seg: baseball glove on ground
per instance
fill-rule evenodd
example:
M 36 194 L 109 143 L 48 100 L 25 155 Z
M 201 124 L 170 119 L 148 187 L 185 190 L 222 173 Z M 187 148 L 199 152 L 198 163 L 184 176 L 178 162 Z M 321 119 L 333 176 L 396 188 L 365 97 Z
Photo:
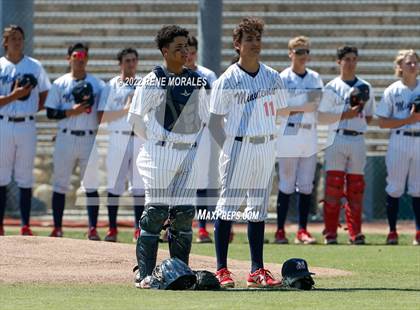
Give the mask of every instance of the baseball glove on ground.
M 370 97 L 370 93 L 369 86 L 365 84 L 362 84 L 358 86 L 353 88 L 352 89 L 350 95 L 350 107 L 359 106 L 359 111 L 360 113 L 363 109 L 365 104 L 369 99 Z
M 28 85 L 31 85 L 33 89 L 34 88 L 36 87 L 38 82 L 37 81 L 36 77 L 32 74 L 28 73 L 30 74 L 24 74 L 20 77 L 17 80 L 17 86 L 20 87 L 24 87 Z M 17 100 L 23 101 L 27 100 L 29 98 L 30 94 L 30 92 L 28 95 L 20 98 Z M 12 85 L 12 87 L 13 89 L 14 85 Z
M 220 284 L 214 273 L 204 270 L 196 270 L 198 271 L 193 271 L 195 274 L 197 279 L 196 283 L 194 287 L 195 290 L 216 290 L 220 289 Z

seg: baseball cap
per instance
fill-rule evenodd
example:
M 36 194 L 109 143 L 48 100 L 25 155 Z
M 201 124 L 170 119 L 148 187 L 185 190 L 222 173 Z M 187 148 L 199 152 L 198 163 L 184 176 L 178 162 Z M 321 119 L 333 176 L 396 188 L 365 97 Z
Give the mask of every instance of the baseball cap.
M 298 278 L 299 278 L 310 275 L 314 275 L 314 273 L 310 272 L 309 272 L 307 263 L 304 259 L 298 258 L 291 258 L 284 262 L 282 268 L 281 273 L 283 278 L 289 277 L 293 282 L 293 279 Z

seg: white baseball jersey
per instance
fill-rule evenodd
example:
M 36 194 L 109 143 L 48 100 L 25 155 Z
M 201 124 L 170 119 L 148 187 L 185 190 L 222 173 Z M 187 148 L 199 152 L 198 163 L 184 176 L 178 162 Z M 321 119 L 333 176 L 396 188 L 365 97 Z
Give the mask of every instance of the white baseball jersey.
M 215 73 L 211 70 L 205 67 L 198 65 L 197 66 L 196 70 L 193 70 L 201 76 L 205 78 L 210 85 L 211 86 L 217 79 L 217 77 Z
M 41 63 L 37 60 L 27 56 L 24 56 L 19 63 L 15 64 L 11 62 L 5 57 L 0 58 L 0 96 L 10 94 L 16 80 L 21 76 L 28 73 L 33 74 L 37 79 L 38 84 L 31 92 L 29 98 L 24 101 L 17 100 L 4 106 L 0 107 L 0 115 L 4 115 L 17 117 L 33 115 L 39 110 L 39 93 L 47 91 L 51 88 L 51 84 L 47 75 L 43 68 Z
M 411 105 L 414 99 L 418 96 L 420 96 L 420 81 L 417 82 L 417 86 L 413 89 L 411 89 L 406 86 L 400 81 L 396 81 L 385 89 L 383 96 L 378 106 L 376 111 L 376 115 L 380 117 L 389 118 L 401 119 L 409 117 L 411 112 Z M 408 124 L 396 129 L 392 129 L 393 132 L 397 130 L 420 130 L 420 123 L 419 122 L 411 124 Z
M 105 83 L 91 74 L 87 74 L 85 80 L 92 85 L 95 100 L 90 113 L 83 113 L 79 115 L 65 118 L 58 121 L 58 129 L 53 157 L 54 165 L 54 173 L 53 190 L 59 193 L 66 193 L 68 190 L 73 169 L 76 163 L 79 162 L 82 180 L 81 184 L 81 188 L 87 192 L 91 192 L 97 189 L 98 185 L 97 175 L 98 167 L 98 156 L 95 142 L 96 132 L 98 126 L 97 115 L 98 102 Z M 55 80 L 47 98 L 45 106 L 51 108 L 61 110 L 69 110 L 76 104 L 71 93 L 77 82 L 72 76 L 70 72 Z M 84 131 L 84 135 L 76 135 L 71 132 Z
M 91 84 L 93 89 L 94 97 L 95 98 L 91 113 L 83 113 L 75 117 L 70 117 L 59 120 L 58 125 L 58 129 L 81 130 L 96 130 L 98 126 L 97 115 L 97 111 L 100 95 L 105 83 L 101 80 L 90 74 L 87 74 L 85 80 Z M 67 73 L 54 81 L 46 102 L 45 107 L 61 110 L 67 110 L 72 109 L 75 103 L 72 93 L 73 88 L 78 82 L 72 77 L 71 73 Z
M 224 115 L 225 121 L 224 127 L 227 137 L 220 156 L 220 172 L 222 183 L 222 191 L 216 209 L 221 219 L 229 218 L 229 213 L 238 210 L 246 198 L 247 204 L 246 213 L 253 212 L 254 216 L 250 221 L 263 221 L 267 215 L 269 193 L 271 192 L 272 170 L 274 165 L 276 142 L 275 136 L 277 132 L 276 121 L 276 110 L 286 105 L 283 92 L 284 88 L 279 73 L 265 65 L 261 63 L 257 74 L 249 74 L 237 64 L 231 65 L 221 77 L 215 82 L 212 92 L 210 107 L 210 113 Z
M 414 197 L 420 197 L 420 137 L 410 136 L 404 135 L 404 132 L 420 132 L 420 122 L 414 123 L 391 129 L 391 135 L 386 157 L 387 174 L 388 172 L 386 191 L 390 196 L 397 198 L 404 194 L 406 182 L 408 179 L 408 194 Z M 400 81 L 395 82 L 385 89 L 384 94 L 377 108 L 376 113 L 378 117 L 401 119 L 409 117 L 411 112 L 412 103 L 415 97 L 420 96 L 420 80 L 418 80 L 417 85 L 414 89 L 410 89 Z
M 215 142 L 210 136 L 208 128 L 206 126 L 203 130 L 199 146 L 198 146 L 196 158 L 194 164 L 197 165 L 197 169 L 199 169 L 200 173 L 198 173 L 197 179 L 198 189 L 204 189 L 208 188 L 209 184 L 209 169 L 217 169 L 217 165 L 210 162 L 211 153 L 212 149 L 217 148 L 217 144 Z M 198 65 L 195 72 L 206 79 L 208 83 L 212 86 L 217 79 L 216 74 L 208 68 Z M 215 181 L 211 183 L 219 183 Z
M 135 122 L 139 117 L 145 119 L 147 140 L 141 149 L 136 163 L 145 185 L 146 195 L 146 204 L 155 203 L 170 205 L 194 205 L 197 187 L 197 171 L 193 167 L 197 149 L 196 144 L 200 144 L 202 129 L 197 133 L 178 133 L 166 130 L 157 120 L 157 113 L 166 112 L 160 110 L 170 108 L 167 100 L 171 100 L 166 89 L 160 87 L 159 80 L 155 73 L 151 71 L 142 81 L 141 85 L 137 87 L 130 107 L 129 116 L 130 122 Z M 194 91 L 201 92 L 197 98 L 193 93 L 181 93 L 177 95 L 189 98 L 184 106 L 181 114 L 173 113 L 177 123 L 185 111 L 191 111 L 190 107 L 198 112 L 201 124 L 208 119 L 208 105 L 205 92 L 200 90 L 198 85 Z M 193 73 L 189 72 L 183 72 L 182 76 L 187 79 L 180 83 L 184 85 L 192 81 Z M 165 70 L 166 76 L 175 81 L 180 77 Z M 173 86 L 175 91 L 184 87 Z
M 36 131 L 34 115 L 39 110 L 39 94 L 49 90 L 51 86 L 49 79 L 40 62 L 30 57 L 25 56 L 16 64 L 12 63 L 5 57 L 0 57 L 0 96 L 4 96 L 10 94 L 17 79 L 24 74 L 33 74 L 37 80 L 37 86 L 31 90 L 30 96 L 25 100 L 16 100 L 0 107 L 0 186 L 4 186 L 11 182 L 12 174 L 19 187 L 24 188 L 28 188 L 32 187 L 33 179 L 33 164 L 36 153 Z M 9 117 L 13 118 L 20 117 L 24 117 L 26 121 L 20 122 L 15 122 L 9 121 Z
M 236 63 L 228 68 L 216 82 L 213 87 L 210 105 L 210 113 L 221 115 L 225 115 L 225 131 L 227 135 L 231 137 L 240 136 L 259 136 L 273 134 L 277 134 L 278 130 L 275 123 L 276 115 L 276 110 L 285 106 L 283 89 L 284 87 L 278 72 L 271 68 L 261 63 L 258 73 L 254 78 L 246 72 Z
M 161 108 L 162 102 L 166 100 L 166 90 L 160 87 L 158 78 L 154 72 L 151 72 L 143 78 L 141 86 L 136 88 L 129 112 L 131 114 L 135 114 L 145 119 L 147 139 L 158 141 L 164 140 L 170 142 L 193 143 L 195 142 L 197 135 L 195 134 L 181 134 L 167 131 L 156 119 L 156 111 Z M 203 122 L 208 119 L 208 104 L 206 100 L 199 100 L 200 104 L 199 108 L 200 118 Z M 205 91 L 199 91 L 203 94 L 199 96 L 206 97 Z
M 326 84 L 324 90 L 324 94 L 318 111 L 322 112 L 339 114 L 350 109 L 350 95 L 352 88 L 364 84 L 369 85 L 369 100 L 365 105 L 362 112 L 355 118 L 340 121 L 330 126 L 329 139 L 334 142 L 325 150 L 326 171 L 333 170 L 344 171 L 350 174 L 364 174 L 364 169 L 366 161 L 366 147 L 363 135 L 352 136 L 348 135 L 343 135 L 341 130 L 338 134 L 335 130 L 339 129 L 355 131 L 362 133 L 366 132 L 367 128 L 366 116 L 373 116 L 375 102 L 373 89 L 369 83 L 359 78 L 353 86 L 351 86 L 338 77 Z
M 109 132 L 109 142 L 107 156 L 107 177 L 108 183 L 107 187 L 109 192 L 115 195 L 120 195 L 124 192 L 126 179 L 128 179 L 129 185 L 129 191 L 134 195 L 144 195 L 144 185 L 135 163 L 141 148 L 144 141 L 141 137 L 130 135 L 133 126 L 127 120 L 126 115 L 107 123 L 107 128 Z M 106 112 L 113 111 L 120 111 L 124 109 L 128 97 L 134 93 L 134 87 L 128 84 L 122 82 L 121 76 L 116 76 L 107 83 L 101 94 L 98 110 Z M 140 77 L 136 77 L 135 80 L 140 80 Z
M 109 81 L 105 86 L 101 93 L 98 107 L 98 111 L 118 111 L 123 110 L 126 104 L 127 97 L 134 94 L 135 87 L 122 81 L 121 76 L 116 76 Z M 107 128 L 109 131 L 122 130 L 132 130 L 132 125 L 127 121 L 127 117 L 125 116 L 107 123 Z M 135 80 L 140 80 L 140 77 L 135 77 Z
M 365 84 L 369 86 L 369 98 L 359 116 L 351 119 L 341 120 L 338 125 L 338 129 L 346 129 L 361 132 L 365 132 L 367 128 L 366 116 L 372 116 L 374 112 L 375 102 L 374 92 L 370 84 L 364 80 L 357 77 L 357 82 L 352 86 L 349 85 L 339 77 L 338 77 L 326 84 L 324 91 L 326 95 L 322 98 L 319 110 L 321 112 L 339 113 L 344 112 L 350 109 L 350 94 L 352 87 L 356 87 L 360 85 Z
M 294 114 L 287 117 L 280 117 L 280 134 L 278 138 L 277 148 L 277 152 L 279 167 L 279 190 L 287 194 L 291 194 L 297 189 L 304 194 L 310 194 L 313 189 L 313 183 L 316 167 L 317 138 L 316 117 L 316 112 L 308 112 Z M 303 76 L 296 74 L 290 67 L 279 73 L 287 90 L 287 102 L 288 106 L 300 106 L 308 103 L 308 92 L 318 91 L 321 96 L 323 85 L 322 80 L 318 73 L 308 68 Z

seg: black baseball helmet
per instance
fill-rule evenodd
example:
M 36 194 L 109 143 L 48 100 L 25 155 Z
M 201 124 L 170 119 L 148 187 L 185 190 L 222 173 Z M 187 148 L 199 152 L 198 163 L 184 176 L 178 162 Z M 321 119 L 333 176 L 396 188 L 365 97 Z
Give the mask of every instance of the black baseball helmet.
M 197 278 L 193 271 L 184 262 L 177 258 L 171 258 L 163 261 L 160 266 L 160 270 L 162 278 L 162 288 L 166 290 L 183 290 L 191 288 L 196 282 Z
M 305 290 L 311 289 L 314 283 L 314 282 L 311 276 L 315 274 L 308 270 L 308 266 L 307 262 L 303 259 L 299 258 L 291 258 L 284 262 L 282 268 L 281 273 L 283 278 L 282 281 L 285 286 L 287 286 Z

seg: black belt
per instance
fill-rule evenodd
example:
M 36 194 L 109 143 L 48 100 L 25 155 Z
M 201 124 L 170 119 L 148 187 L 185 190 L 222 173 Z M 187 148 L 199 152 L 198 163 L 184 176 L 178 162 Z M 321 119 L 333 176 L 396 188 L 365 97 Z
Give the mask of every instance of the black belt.
M 68 132 L 72 135 L 79 136 L 92 135 L 96 133 L 96 131 L 94 130 L 71 130 Z M 63 133 L 67 133 L 68 130 L 67 129 L 63 129 L 62 131 Z
M 363 132 L 361 132 L 350 130 L 342 129 L 338 129 L 334 131 L 338 132 L 336 133 L 341 133 L 343 135 L 354 136 L 363 135 Z
M 126 135 L 135 136 L 135 135 L 134 131 L 116 131 L 114 132 L 118 134 L 120 133 L 124 135 Z
M 418 137 L 420 137 L 420 131 L 406 131 L 398 130 L 397 129 L 396 134 L 401 134 L 405 136 Z
M 191 149 L 197 147 L 197 143 L 196 142 L 192 143 L 186 143 L 170 142 L 161 140 L 156 142 L 156 145 L 164 147 L 164 146 L 168 146 L 174 149 L 180 150 L 184 150 Z
M 27 120 L 34 120 L 34 117 L 33 116 L 25 117 L 13 117 L 0 115 L 0 119 L 3 119 L 7 117 L 8 121 L 11 122 L 25 122 Z
M 250 143 L 255 144 L 261 144 L 275 139 L 275 135 L 271 134 L 272 135 L 264 136 L 253 136 L 245 137 L 237 136 L 234 138 L 236 141 L 243 142 L 244 140 Z M 268 139 L 268 140 L 266 139 L 267 137 Z
M 311 124 L 295 123 L 288 123 L 287 126 L 290 127 L 297 128 L 301 128 L 310 130 L 312 127 L 312 125 Z

